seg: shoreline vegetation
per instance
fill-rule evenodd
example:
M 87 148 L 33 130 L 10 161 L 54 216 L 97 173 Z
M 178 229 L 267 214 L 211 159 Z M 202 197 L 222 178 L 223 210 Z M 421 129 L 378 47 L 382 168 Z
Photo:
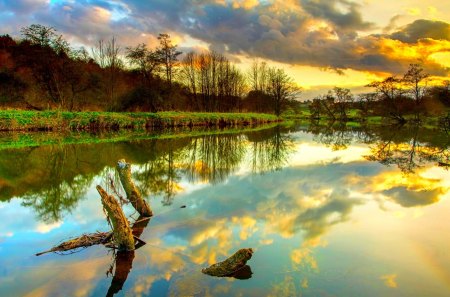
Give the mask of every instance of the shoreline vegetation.
M 351 127 L 373 125 L 420 125 L 450 129 L 450 80 L 434 81 L 421 63 L 411 64 L 403 75 L 399 73 L 367 84 L 368 93 L 352 94 L 351 90 L 337 86 L 329 90 L 326 94 L 300 101 L 301 87 L 284 69 L 271 66 L 264 61 L 254 60 L 248 69 L 242 69 L 223 55 L 215 51 L 181 53 L 168 34 L 160 34 L 158 38 L 159 44 L 153 49 L 144 44 L 129 47 L 120 45 L 113 36 L 110 40 L 101 40 L 89 51 L 84 48 L 74 49 L 55 28 L 34 24 L 21 29 L 22 37 L 17 40 L 8 35 L 0 35 L 0 131 L 48 131 L 52 132 L 83 131 L 153 130 L 177 127 L 232 127 L 249 126 L 293 120 L 309 120 L 313 126 L 316 122 L 340 123 Z
M 86 131 L 109 130 L 115 131 L 123 129 L 136 130 L 146 130 L 177 127 L 195 127 L 200 126 L 221 128 L 225 127 L 252 126 L 282 121 L 279 117 L 270 114 L 248 113 L 211 113 L 189 112 L 160 112 L 156 113 L 138 112 L 77 112 L 55 111 L 32 111 L 10 110 L 0 110 L 0 131 L 47 131 L 58 132 L 71 131 Z

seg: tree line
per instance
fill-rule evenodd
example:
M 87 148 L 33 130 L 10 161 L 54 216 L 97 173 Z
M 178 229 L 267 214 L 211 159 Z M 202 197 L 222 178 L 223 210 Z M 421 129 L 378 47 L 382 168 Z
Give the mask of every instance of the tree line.
M 158 47 L 150 48 L 145 44 L 128 47 L 121 46 L 114 37 L 108 40 L 100 40 L 88 51 L 85 47 L 75 49 L 52 27 L 34 24 L 21 29 L 22 39 L 16 40 L 7 35 L 0 36 L 0 106 L 40 110 L 47 109 L 57 109 L 73 111 L 95 110 L 118 111 L 147 111 L 156 112 L 165 110 L 239 112 L 250 111 L 274 113 L 278 115 L 291 106 L 296 104 L 295 99 L 299 89 L 283 69 L 274 68 L 256 61 L 249 72 L 244 72 L 222 54 L 213 51 L 181 53 L 168 34 L 158 34 Z
M 428 86 L 430 74 L 426 73 L 422 65 L 413 63 L 409 67 L 402 77 L 390 76 L 381 81 L 375 81 L 365 86 L 374 89 L 374 92 L 364 93 L 357 96 L 353 95 L 349 89 L 336 87 L 331 90 L 326 94 L 317 97 L 308 104 L 311 116 L 314 119 L 325 117 L 332 120 L 348 120 L 356 116 L 363 118 L 370 116 L 381 116 L 386 117 L 401 123 L 405 123 L 408 117 L 415 121 L 420 121 L 421 117 L 425 116 L 442 115 L 450 106 L 450 81 L 445 81 L 440 85 Z M 359 114 L 350 114 L 352 110 Z

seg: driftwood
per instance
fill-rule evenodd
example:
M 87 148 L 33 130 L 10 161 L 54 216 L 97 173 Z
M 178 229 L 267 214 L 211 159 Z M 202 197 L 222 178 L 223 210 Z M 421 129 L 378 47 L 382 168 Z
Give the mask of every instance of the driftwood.
M 99 193 L 101 197 L 102 204 L 105 210 L 112 225 L 113 231 L 113 235 L 114 243 L 116 244 L 119 251 L 131 250 L 135 250 L 134 240 L 133 236 L 132 231 L 119 203 L 113 196 L 108 194 L 99 184 L 96 188 Z
M 96 233 L 86 234 L 76 238 L 71 239 L 60 244 L 47 251 L 41 252 L 35 255 L 38 256 L 48 253 L 53 252 L 66 252 L 77 249 L 81 248 L 85 248 L 93 245 L 104 244 L 110 241 L 112 236 L 112 232 L 98 232 Z
M 126 194 L 128 199 L 132 205 L 140 215 L 145 217 L 149 217 L 153 215 L 152 211 L 148 203 L 144 199 L 132 180 L 131 175 L 131 165 L 123 159 L 118 161 L 116 168 L 118 173 L 124 190 Z
M 253 251 L 250 247 L 245 249 L 240 249 L 234 254 L 230 257 L 222 262 L 214 264 L 207 268 L 202 269 L 202 273 L 213 276 L 221 277 L 233 275 L 238 271 L 242 269 L 246 266 L 246 262 L 252 257 Z

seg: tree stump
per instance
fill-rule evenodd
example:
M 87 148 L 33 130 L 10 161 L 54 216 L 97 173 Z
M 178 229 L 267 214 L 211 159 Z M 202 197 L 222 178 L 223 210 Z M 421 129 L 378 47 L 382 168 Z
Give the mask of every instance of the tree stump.
M 207 268 L 202 269 L 202 273 L 209 275 L 214 276 L 222 277 L 231 275 L 242 269 L 246 266 L 246 262 L 252 257 L 253 251 L 250 247 L 245 249 L 241 249 L 237 251 L 237 252 L 227 259 L 221 262 L 214 264 Z
M 151 209 L 147 202 L 144 199 L 132 180 L 131 175 L 131 168 L 130 164 L 123 159 L 118 161 L 116 168 L 119 174 L 122 186 L 126 194 L 128 199 L 132 205 L 141 216 L 148 217 L 152 216 L 153 214 Z
M 96 188 L 99 193 L 101 197 L 102 204 L 107 213 L 107 214 L 112 225 L 114 242 L 118 245 L 118 249 L 121 251 L 129 251 L 134 250 L 135 246 L 132 231 L 119 203 L 113 196 L 108 194 L 99 184 Z

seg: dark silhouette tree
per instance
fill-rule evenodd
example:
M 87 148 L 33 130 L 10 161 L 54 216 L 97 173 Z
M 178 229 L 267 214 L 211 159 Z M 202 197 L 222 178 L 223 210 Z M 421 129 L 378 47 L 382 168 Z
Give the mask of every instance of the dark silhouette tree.
M 405 111 L 401 106 L 403 94 L 406 92 L 402 86 L 402 80 L 397 78 L 393 76 L 391 76 L 381 81 L 376 81 L 371 83 L 366 86 L 375 88 L 380 100 L 385 103 L 386 103 L 385 110 L 387 114 L 384 114 L 395 119 L 400 123 L 405 123 L 406 121 L 404 117 Z
M 415 112 L 416 120 L 419 120 L 421 103 L 422 103 L 427 91 L 427 79 L 429 76 L 429 74 L 425 73 L 423 67 L 419 64 L 410 64 L 409 68 L 403 77 L 403 81 L 408 88 L 410 92 L 415 103 Z
M 175 71 L 175 67 L 178 63 L 178 57 L 183 52 L 177 51 L 177 45 L 173 45 L 169 34 L 159 34 L 158 39 L 160 44 L 156 51 L 157 54 L 165 71 L 166 79 L 171 87 Z

